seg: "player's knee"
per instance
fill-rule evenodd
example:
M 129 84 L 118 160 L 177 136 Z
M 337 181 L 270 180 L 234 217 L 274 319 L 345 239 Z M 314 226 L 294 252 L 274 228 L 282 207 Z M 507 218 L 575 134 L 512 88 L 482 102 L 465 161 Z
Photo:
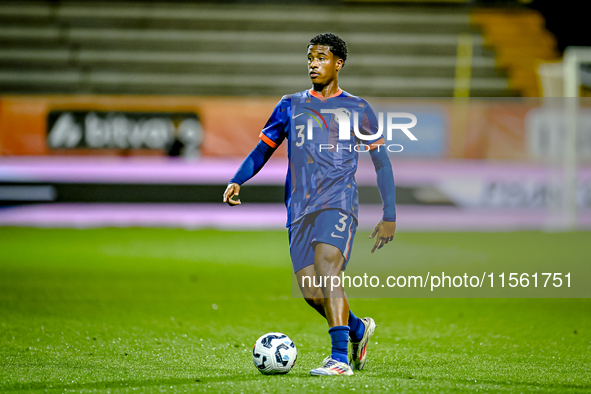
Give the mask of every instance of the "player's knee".
M 322 291 L 320 288 L 314 287 L 313 288 L 307 287 L 300 287 L 302 294 L 304 298 L 309 303 L 311 302 L 308 300 L 314 300 L 322 297 Z
M 315 267 L 317 272 L 322 275 L 338 275 L 341 269 L 343 258 L 341 251 L 337 248 L 331 245 L 324 245 L 317 251 L 318 257 L 316 262 L 315 260 Z
M 310 306 L 314 307 L 323 306 L 323 298 L 319 297 L 307 297 L 309 298 L 305 298 L 305 300 Z

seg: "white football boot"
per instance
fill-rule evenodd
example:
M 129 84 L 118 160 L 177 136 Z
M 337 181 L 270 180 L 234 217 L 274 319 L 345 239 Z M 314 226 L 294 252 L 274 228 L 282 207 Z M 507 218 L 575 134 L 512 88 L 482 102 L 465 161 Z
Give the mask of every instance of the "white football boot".
M 366 317 L 361 319 L 365 327 L 363 338 L 358 342 L 351 342 L 351 349 L 349 353 L 349 364 L 353 369 L 358 370 L 362 370 L 366 363 L 367 349 L 370 337 L 374 334 L 376 325 L 373 319 L 369 317 Z
M 323 361 L 325 364 L 321 367 L 311 370 L 310 374 L 313 376 L 335 376 L 340 375 L 349 376 L 354 374 L 350 366 L 345 363 L 332 359 L 330 356 L 324 359 Z

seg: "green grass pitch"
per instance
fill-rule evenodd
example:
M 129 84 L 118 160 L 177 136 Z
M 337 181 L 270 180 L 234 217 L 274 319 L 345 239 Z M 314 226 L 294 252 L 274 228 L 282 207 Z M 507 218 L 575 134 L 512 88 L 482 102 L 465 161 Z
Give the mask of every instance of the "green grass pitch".
M 132 393 L 137 392 L 404 392 L 415 393 L 450 392 L 591 392 L 591 299 L 352 299 L 351 308 L 360 316 L 372 316 L 379 325 L 370 345 L 367 368 L 351 377 L 310 378 L 309 370 L 317 366 L 330 349 L 326 323 L 300 299 L 290 298 L 290 265 L 286 231 L 255 232 L 195 231 L 156 229 L 109 229 L 75 230 L 0 228 L 0 392 Z M 529 232 L 519 233 L 399 233 L 394 242 L 376 253 L 377 259 L 395 254 L 398 260 L 419 259 L 425 263 L 434 259 L 461 260 L 465 249 L 475 250 L 491 259 L 577 260 L 589 265 L 589 233 L 550 234 Z M 269 331 L 282 331 L 292 338 L 300 351 L 296 367 L 286 376 L 263 376 L 254 368 L 250 351 L 257 337 Z M 355 245 L 357 253 L 350 264 L 372 246 L 365 233 L 359 233 Z

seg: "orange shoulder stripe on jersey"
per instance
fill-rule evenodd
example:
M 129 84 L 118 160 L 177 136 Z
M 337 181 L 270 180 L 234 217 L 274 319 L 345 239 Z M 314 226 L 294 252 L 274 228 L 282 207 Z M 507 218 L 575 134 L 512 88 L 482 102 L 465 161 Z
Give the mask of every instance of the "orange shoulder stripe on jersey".
M 259 138 L 272 148 L 276 148 L 278 144 L 273 141 L 263 133 L 262 132 L 259 134 Z
M 322 99 L 326 99 L 335 97 L 341 94 L 342 93 L 342 89 L 339 87 L 337 91 L 333 95 L 326 97 L 316 92 L 312 89 L 309 91 L 312 96 Z
M 371 144 L 369 144 L 369 150 L 371 150 L 377 148 L 379 146 L 384 145 L 385 141 L 383 137 L 377 141 Z

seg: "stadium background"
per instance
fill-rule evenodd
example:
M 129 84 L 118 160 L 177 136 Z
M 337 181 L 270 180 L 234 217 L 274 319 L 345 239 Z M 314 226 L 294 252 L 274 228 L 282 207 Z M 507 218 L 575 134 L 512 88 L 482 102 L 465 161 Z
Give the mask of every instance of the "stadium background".
M 542 109 L 560 108 L 569 101 L 563 56 L 575 47 L 590 45 L 583 14 L 575 2 L 449 1 L 334 1 L 324 2 L 147 2 L 3 1 L 0 5 L 0 286 L 3 390 L 207 390 L 232 391 L 319 390 L 319 385 L 305 380 L 306 368 L 321 360 L 326 345 L 320 320 L 305 324 L 313 315 L 300 300 L 290 300 L 289 259 L 282 198 L 287 156 L 284 146 L 241 192 L 243 206 L 231 208 L 219 202 L 227 181 L 258 140 L 258 134 L 280 96 L 309 87 L 304 61 L 305 45 L 312 36 L 330 30 L 348 42 L 350 57 L 339 79 L 344 90 L 369 99 L 377 110 L 397 107 L 418 114 L 417 145 L 399 135 L 404 152 L 390 154 L 397 186 L 398 226 L 396 241 L 378 253 L 377 264 L 395 272 L 434 266 L 460 270 L 475 262 L 529 273 L 541 267 L 580 269 L 582 285 L 589 284 L 589 232 L 591 225 L 591 141 L 588 112 L 582 111 L 574 151 L 562 142 L 566 121 Z M 448 390 L 493 390 L 584 391 L 589 389 L 589 300 L 467 299 L 354 300 L 355 305 L 381 318 L 377 366 L 351 383 L 359 389 Z M 261 333 L 277 330 L 287 332 L 301 349 L 300 364 L 287 381 L 259 380 L 246 351 Z M 365 261 L 372 243 L 364 239 L 382 215 L 372 164 L 363 154 L 357 178 L 360 186 L 360 230 L 351 261 Z M 591 85 L 588 63 L 578 67 L 577 102 L 586 109 Z

